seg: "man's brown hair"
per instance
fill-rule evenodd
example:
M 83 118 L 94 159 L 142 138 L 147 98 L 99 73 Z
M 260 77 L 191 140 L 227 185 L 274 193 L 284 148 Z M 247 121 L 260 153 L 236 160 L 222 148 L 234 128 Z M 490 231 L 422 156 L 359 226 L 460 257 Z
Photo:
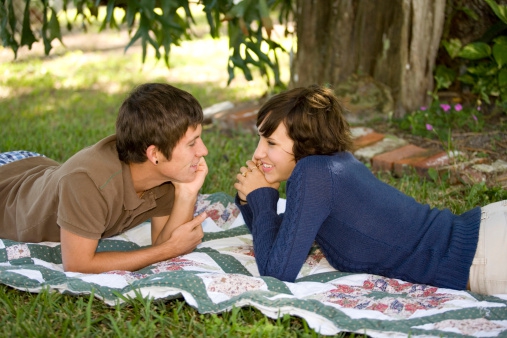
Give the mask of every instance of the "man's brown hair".
M 258 112 L 257 125 L 262 136 L 269 137 L 276 129 L 280 123 L 284 123 L 289 137 L 294 141 L 293 151 L 296 161 L 310 155 L 329 155 L 337 152 L 350 150 L 352 146 L 349 123 L 344 119 L 344 109 L 334 94 L 332 90 L 326 87 L 315 85 L 305 87 L 294 88 L 274 96 L 263 105 Z
M 168 84 L 156 83 L 146 83 L 135 88 L 125 100 L 119 110 L 116 125 L 116 133 L 117 139 L 116 144 L 120 160 L 126 163 L 141 163 L 147 161 L 146 150 L 150 145 L 155 145 L 169 161 L 171 159 L 172 151 L 189 127 L 196 127 L 203 122 L 202 108 L 198 101 L 189 93 Z

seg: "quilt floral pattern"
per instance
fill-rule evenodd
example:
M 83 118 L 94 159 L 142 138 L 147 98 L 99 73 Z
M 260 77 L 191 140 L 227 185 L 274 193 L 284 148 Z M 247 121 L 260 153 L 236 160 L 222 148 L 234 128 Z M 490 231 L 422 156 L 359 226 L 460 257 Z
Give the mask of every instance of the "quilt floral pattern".
M 287 314 L 303 317 L 314 330 L 325 335 L 333 335 L 342 332 L 354 332 L 375 337 L 456 337 L 469 336 L 486 337 L 507 336 L 507 295 L 487 296 L 407 282 L 375 275 L 343 273 L 332 268 L 318 247 L 314 245 L 295 282 L 290 284 L 271 277 L 260 276 L 256 267 L 251 235 L 245 225 L 232 197 L 221 193 L 199 196 L 195 210 L 196 214 L 206 211 L 214 230 L 206 233 L 202 244 L 192 253 L 161 262 L 137 271 L 112 271 L 100 274 L 66 273 L 62 267 L 59 243 L 22 243 L 0 239 L 0 283 L 29 292 L 39 292 L 45 289 L 76 295 L 93 293 L 98 298 L 111 305 L 122 302 L 127 298 L 140 295 L 157 299 L 183 298 L 201 313 L 218 313 L 231 310 L 235 306 L 254 306 L 272 319 Z M 127 250 L 150 245 L 150 223 L 145 223 L 120 235 L 100 242 L 99 250 Z

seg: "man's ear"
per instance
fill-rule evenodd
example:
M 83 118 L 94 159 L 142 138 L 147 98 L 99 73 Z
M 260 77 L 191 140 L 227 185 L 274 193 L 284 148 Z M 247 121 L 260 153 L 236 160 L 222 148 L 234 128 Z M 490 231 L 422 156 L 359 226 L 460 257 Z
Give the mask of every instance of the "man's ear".
M 156 165 L 158 164 L 159 160 L 158 158 L 159 156 L 158 148 L 154 145 L 150 145 L 146 150 L 146 154 L 148 161 Z

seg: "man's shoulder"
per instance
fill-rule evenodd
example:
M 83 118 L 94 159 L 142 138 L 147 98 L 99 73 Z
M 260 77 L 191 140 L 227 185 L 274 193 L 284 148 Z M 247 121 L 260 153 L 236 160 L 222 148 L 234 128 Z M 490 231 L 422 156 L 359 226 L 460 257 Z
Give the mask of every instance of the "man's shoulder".
M 66 161 L 52 174 L 55 184 L 70 191 L 80 191 L 80 195 L 93 195 L 96 191 L 100 191 L 103 196 L 109 200 L 112 200 L 124 195 L 124 182 L 127 181 L 124 176 L 129 175 L 129 171 L 125 164 L 119 160 L 116 148 L 114 135 L 106 137 L 93 145 L 83 149 L 72 156 Z
M 71 157 L 64 163 L 62 165 L 62 174 L 85 173 L 98 182 L 109 179 L 112 174 L 121 172 L 122 168 L 121 160 L 120 162 L 116 148 L 116 139 L 115 135 L 111 135 L 90 146 L 83 149 Z
M 88 163 L 91 161 L 102 161 L 112 159 L 110 158 L 118 159 L 118 154 L 116 148 L 116 135 L 111 135 L 102 139 L 94 144 L 84 148 L 69 158 L 68 162 L 81 162 Z

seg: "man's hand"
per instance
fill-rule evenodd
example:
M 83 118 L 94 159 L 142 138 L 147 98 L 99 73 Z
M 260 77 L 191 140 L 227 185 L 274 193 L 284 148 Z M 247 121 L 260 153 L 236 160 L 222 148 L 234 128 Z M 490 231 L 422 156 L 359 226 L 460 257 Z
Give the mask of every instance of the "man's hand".
M 176 189 L 176 193 L 180 193 L 185 196 L 197 196 L 197 195 L 203 184 L 205 179 L 208 172 L 208 167 L 204 157 L 201 157 L 199 161 L 197 166 L 196 175 L 193 181 L 185 183 L 177 182 L 172 182 Z
M 177 256 L 189 253 L 193 251 L 202 241 L 204 234 L 201 223 L 206 219 L 207 215 L 206 213 L 202 213 L 190 221 L 174 229 L 169 239 L 166 242 L 159 244 L 166 247 Z
M 172 182 L 175 188 L 175 198 L 172 209 L 171 215 L 167 216 L 152 218 L 152 244 L 155 245 L 161 244 L 169 240 L 176 229 L 190 221 L 197 219 L 199 219 L 199 216 L 195 218 L 193 217 L 195 205 L 199 191 L 203 183 L 208 172 L 208 168 L 204 157 L 201 157 L 197 166 L 195 179 L 190 182 L 185 183 L 177 182 Z M 200 224 L 206 217 L 205 215 L 199 223 Z

